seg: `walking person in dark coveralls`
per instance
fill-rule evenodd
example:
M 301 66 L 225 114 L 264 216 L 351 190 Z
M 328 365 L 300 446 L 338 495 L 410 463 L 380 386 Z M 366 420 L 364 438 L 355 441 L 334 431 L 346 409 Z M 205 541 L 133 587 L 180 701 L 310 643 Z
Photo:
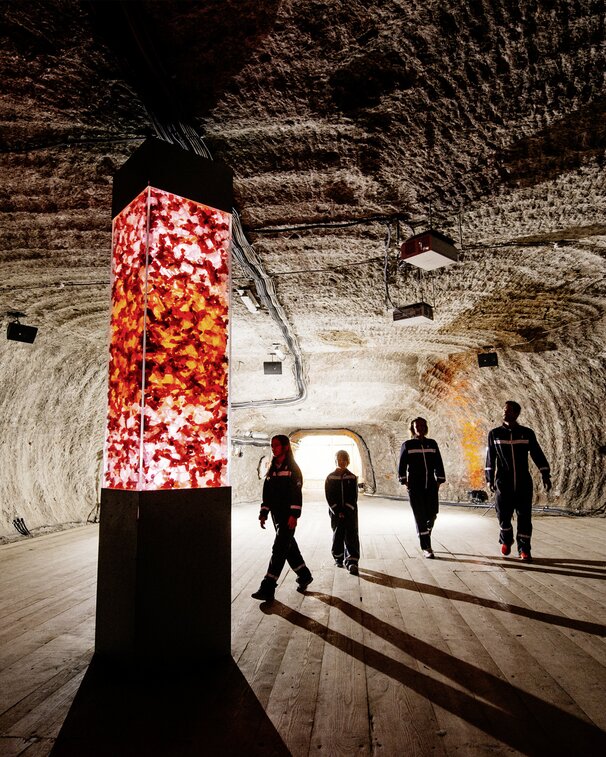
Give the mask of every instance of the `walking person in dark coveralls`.
M 439 507 L 438 493 L 439 487 L 445 480 L 444 468 L 438 445 L 435 440 L 426 438 L 428 430 L 427 420 L 418 416 L 411 423 L 410 430 L 412 438 L 404 442 L 401 448 L 398 472 L 400 483 L 408 487 L 410 502 L 414 516 L 421 549 L 425 557 L 431 559 L 435 557 L 431 544 L 431 532 L 436 519 Z
M 357 477 L 347 467 L 350 461 L 349 454 L 343 450 L 339 450 L 335 456 L 337 467 L 325 480 L 325 493 L 333 530 L 332 553 L 336 566 L 347 568 L 352 575 L 358 575 L 359 547 L 357 499 L 358 489 Z
M 532 429 L 518 425 L 517 420 L 522 408 L 516 401 L 506 401 L 503 411 L 503 424 L 489 432 L 486 461 L 486 480 L 492 492 L 496 491 L 495 506 L 500 528 L 499 541 L 503 557 L 509 555 L 514 541 L 512 522 L 514 510 L 517 518 L 517 530 L 516 539 L 519 556 L 523 561 L 531 561 L 531 538 L 532 530 L 531 515 L 533 487 L 528 465 L 528 454 L 541 473 L 545 490 L 551 490 L 550 467 Z
M 263 530 L 267 519 L 270 513 L 276 533 L 268 569 L 259 589 L 252 594 L 252 598 L 268 601 L 273 600 L 277 582 L 286 561 L 297 575 L 298 591 L 303 592 L 313 579 L 294 538 L 297 521 L 301 514 L 302 506 L 302 473 L 294 458 L 288 437 L 283 434 L 272 437 L 271 444 L 273 459 L 265 478 L 263 489 L 263 499 L 259 516 L 260 525 Z

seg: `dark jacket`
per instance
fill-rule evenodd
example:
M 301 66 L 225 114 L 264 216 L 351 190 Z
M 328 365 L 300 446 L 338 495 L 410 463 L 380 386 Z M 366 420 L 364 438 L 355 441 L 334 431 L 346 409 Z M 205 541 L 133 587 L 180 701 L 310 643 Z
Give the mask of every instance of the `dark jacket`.
M 520 425 L 516 423 L 511 426 L 502 425 L 489 431 L 486 459 L 486 480 L 487 484 L 516 489 L 531 485 L 531 479 L 528 464 L 528 454 L 544 477 L 550 477 L 550 467 L 532 429 Z
M 262 503 L 259 518 L 267 518 L 270 511 L 277 521 L 286 521 L 290 515 L 300 518 L 302 507 L 302 490 L 303 480 L 301 470 L 295 461 L 290 462 L 286 459 L 279 467 L 273 461 L 265 477 L 263 488 Z
M 341 512 L 345 513 L 346 515 L 357 511 L 358 492 L 358 478 L 348 469 L 337 468 L 327 476 L 325 483 L 325 494 L 331 515 L 337 515 Z
M 422 439 L 413 438 L 404 442 L 401 447 L 398 474 L 401 484 L 407 484 L 409 488 L 431 488 L 445 481 L 444 467 L 438 446 L 435 440 L 427 438 Z

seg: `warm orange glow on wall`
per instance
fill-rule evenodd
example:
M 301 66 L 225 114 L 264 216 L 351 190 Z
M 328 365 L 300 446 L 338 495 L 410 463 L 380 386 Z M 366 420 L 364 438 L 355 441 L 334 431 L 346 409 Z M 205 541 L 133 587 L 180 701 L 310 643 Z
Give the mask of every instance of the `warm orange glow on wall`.
M 463 456 L 466 463 L 471 489 L 481 489 L 485 487 L 484 466 L 484 452 L 486 444 L 486 435 L 479 421 L 477 420 L 464 420 L 459 422 L 461 430 L 461 439 L 463 451 Z
M 465 473 L 464 480 L 460 483 L 471 489 L 483 489 L 485 485 L 484 468 L 485 464 L 486 432 L 483 422 L 477 415 L 474 391 L 466 375 L 472 363 L 469 355 L 450 356 L 447 361 L 440 361 L 433 364 L 431 372 L 425 375 L 425 381 L 432 381 L 432 392 L 440 399 L 443 410 L 448 413 L 454 427 L 458 432 Z M 449 475 L 449 481 L 453 480 Z
M 149 186 L 115 217 L 113 226 L 112 303 L 108 400 L 108 419 L 105 448 L 104 487 L 115 489 L 144 490 L 227 486 L 228 424 L 228 351 L 230 214 Z

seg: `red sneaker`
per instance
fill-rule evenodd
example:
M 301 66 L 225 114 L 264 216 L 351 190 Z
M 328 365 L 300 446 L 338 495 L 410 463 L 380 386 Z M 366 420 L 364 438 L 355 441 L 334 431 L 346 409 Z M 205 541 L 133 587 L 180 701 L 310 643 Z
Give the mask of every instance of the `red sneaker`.
M 519 555 L 521 560 L 527 562 L 532 562 L 532 558 L 530 552 L 529 552 L 522 550 Z
M 511 552 L 511 546 L 506 544 L 502 544 L 501 547 L 501 552 L 503 556 L 508 556 Z

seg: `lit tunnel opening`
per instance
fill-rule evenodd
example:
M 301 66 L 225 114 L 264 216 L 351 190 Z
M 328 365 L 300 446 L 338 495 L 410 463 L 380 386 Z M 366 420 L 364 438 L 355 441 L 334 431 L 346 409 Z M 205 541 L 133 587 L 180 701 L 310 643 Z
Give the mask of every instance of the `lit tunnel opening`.
M 302 471 L 305 490 L 312 491 L 323 490 L 326 477 L 336 468 L 335 456 L 337 451 L 344 450 L 349 454 L 350 460 L 348 468 L 363 482 L 363 466 L 358 442 L 354 435 L 336 431 L 328 433 L 327 432 L 299 432 L 291 437 L 296 460 Z

